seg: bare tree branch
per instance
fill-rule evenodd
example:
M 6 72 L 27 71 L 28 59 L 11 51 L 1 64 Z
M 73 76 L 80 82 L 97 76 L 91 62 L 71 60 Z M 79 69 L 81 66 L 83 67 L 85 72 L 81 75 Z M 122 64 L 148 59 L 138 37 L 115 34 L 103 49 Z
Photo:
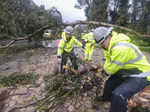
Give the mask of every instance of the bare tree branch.
M 92 21 L 77 21 L 79 22 L 69 23 L 65 23 L 63 24 L 67 26 L 68 25 L 84 24 L 90 24 L 100 26 L 106 26 L 113 27 L 119 29 L 125 30 L 138 36 L 143 37 L 150 37 L 150 35 L 147 35 L 141 34 L 133 30 L 126 27 L 124 27 L 112 24 L 102 22 Z
M 39 29 L 34 32 L 33 33 L 21 38 L 15 39 L 14 39 L 6 45 L 4 46 L 0 46 L 0 49 L 8 48 L 9 47 L 17 41 L 24 40 L 30 40 L 33 36 L 47 28 L 51 26 L 47 25 Z
M 145 35 L 137 32 L 129 28 L 116 25 L 102 22 L 92 21 L 76 21 L 78 22 L 67 23 L 63 23 L 59 25 L 69 26 L 68 25 L 74 26 L 78 24 L 89 24 L 99 26 L 105 26 L 114 27 L 115 28 L 124 30 L 134 34 L 140 37 L 150 37 L 150 35 Z M 44 26 L 41 28 L 37 30 L 31 34 L 28 35 L 24 37 L 12 40 L 12 41 L 5 46 L 0 46 L 0 50 L 1 48 L 5 48 L 9 47 L 17 41 L 24 40 L 30 40 L 33 36 L 42 31 L 52 26 L 48 25 L 45 25 L 47 26 Z
M 15 39 L 8 43 L 7 45 L 3 46 L 0 45 L 0 49 L 8 48 L 9 47 L 17 41 L 24 40 L 28 39 L 26 38 L 17 38 L 19 39 Z
M 15 40 L 13 40 L 5 46 L 0 46 L 0 48 L 6 48 L 10 46 L 14 43 L 15 43 Z

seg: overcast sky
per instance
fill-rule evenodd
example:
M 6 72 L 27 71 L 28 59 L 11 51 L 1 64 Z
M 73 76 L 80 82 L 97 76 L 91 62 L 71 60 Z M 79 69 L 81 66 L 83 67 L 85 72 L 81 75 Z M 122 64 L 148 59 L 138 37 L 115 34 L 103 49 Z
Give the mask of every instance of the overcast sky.
M 64 20 L 66 21 L 73 22 L 71 21 L 81 20 L 85 20 L 86 18 L 84 12 L 84 11 L 82 8 L 81 10 L 74 8 L 74 6 L 77 2 L 77 0 L 32 0 L 38 5 L 45 5 L 45 8 L 48 9 L 52 7 L 53 6 L 57 7 L 57 8 L 61 13 L 63 17 Z

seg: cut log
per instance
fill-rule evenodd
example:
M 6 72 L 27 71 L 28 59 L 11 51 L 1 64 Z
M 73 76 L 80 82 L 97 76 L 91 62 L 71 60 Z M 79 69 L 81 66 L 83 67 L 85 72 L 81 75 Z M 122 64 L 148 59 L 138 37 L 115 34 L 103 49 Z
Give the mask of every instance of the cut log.
M 136 94 L 132 97 L 131 98 L 128 103 L 129 106 L 132 107 L 140 107 L 138 106 L 145 107 L 149 107 L 150 109 L 150 85 L 146 87 L 143 89 L 143 90 Z

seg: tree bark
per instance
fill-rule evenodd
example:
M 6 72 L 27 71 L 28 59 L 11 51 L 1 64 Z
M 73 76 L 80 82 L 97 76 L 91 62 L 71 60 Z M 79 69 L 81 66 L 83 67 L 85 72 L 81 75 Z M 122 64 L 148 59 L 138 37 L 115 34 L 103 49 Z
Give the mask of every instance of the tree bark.
M 73 26 L 79 24 L 90 24 L 99 26 L 103 26 L 114 27 L 115 28 L 124 30 L 134 34 L 141 37 L 150 37 L 150 35 L 147 35 L 141 34 L 137 32 L 132 29 L 129 28 L 116 25 L 103 22 L 91 21 L 77 21 L 79 22 L 69 23 L 64 23 L 65 26 L 72 25 Z

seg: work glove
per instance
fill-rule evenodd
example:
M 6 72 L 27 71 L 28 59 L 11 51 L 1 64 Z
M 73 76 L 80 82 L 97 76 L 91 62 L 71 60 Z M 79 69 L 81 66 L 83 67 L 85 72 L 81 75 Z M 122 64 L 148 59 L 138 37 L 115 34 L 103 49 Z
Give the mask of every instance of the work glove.
M 101 73 L 106 76 L 110 76 L 110 74 L 109 74 L 103 69 Z
M 57 55 L 57 58 L 60 59 L 62 57 L 59 55 Z

